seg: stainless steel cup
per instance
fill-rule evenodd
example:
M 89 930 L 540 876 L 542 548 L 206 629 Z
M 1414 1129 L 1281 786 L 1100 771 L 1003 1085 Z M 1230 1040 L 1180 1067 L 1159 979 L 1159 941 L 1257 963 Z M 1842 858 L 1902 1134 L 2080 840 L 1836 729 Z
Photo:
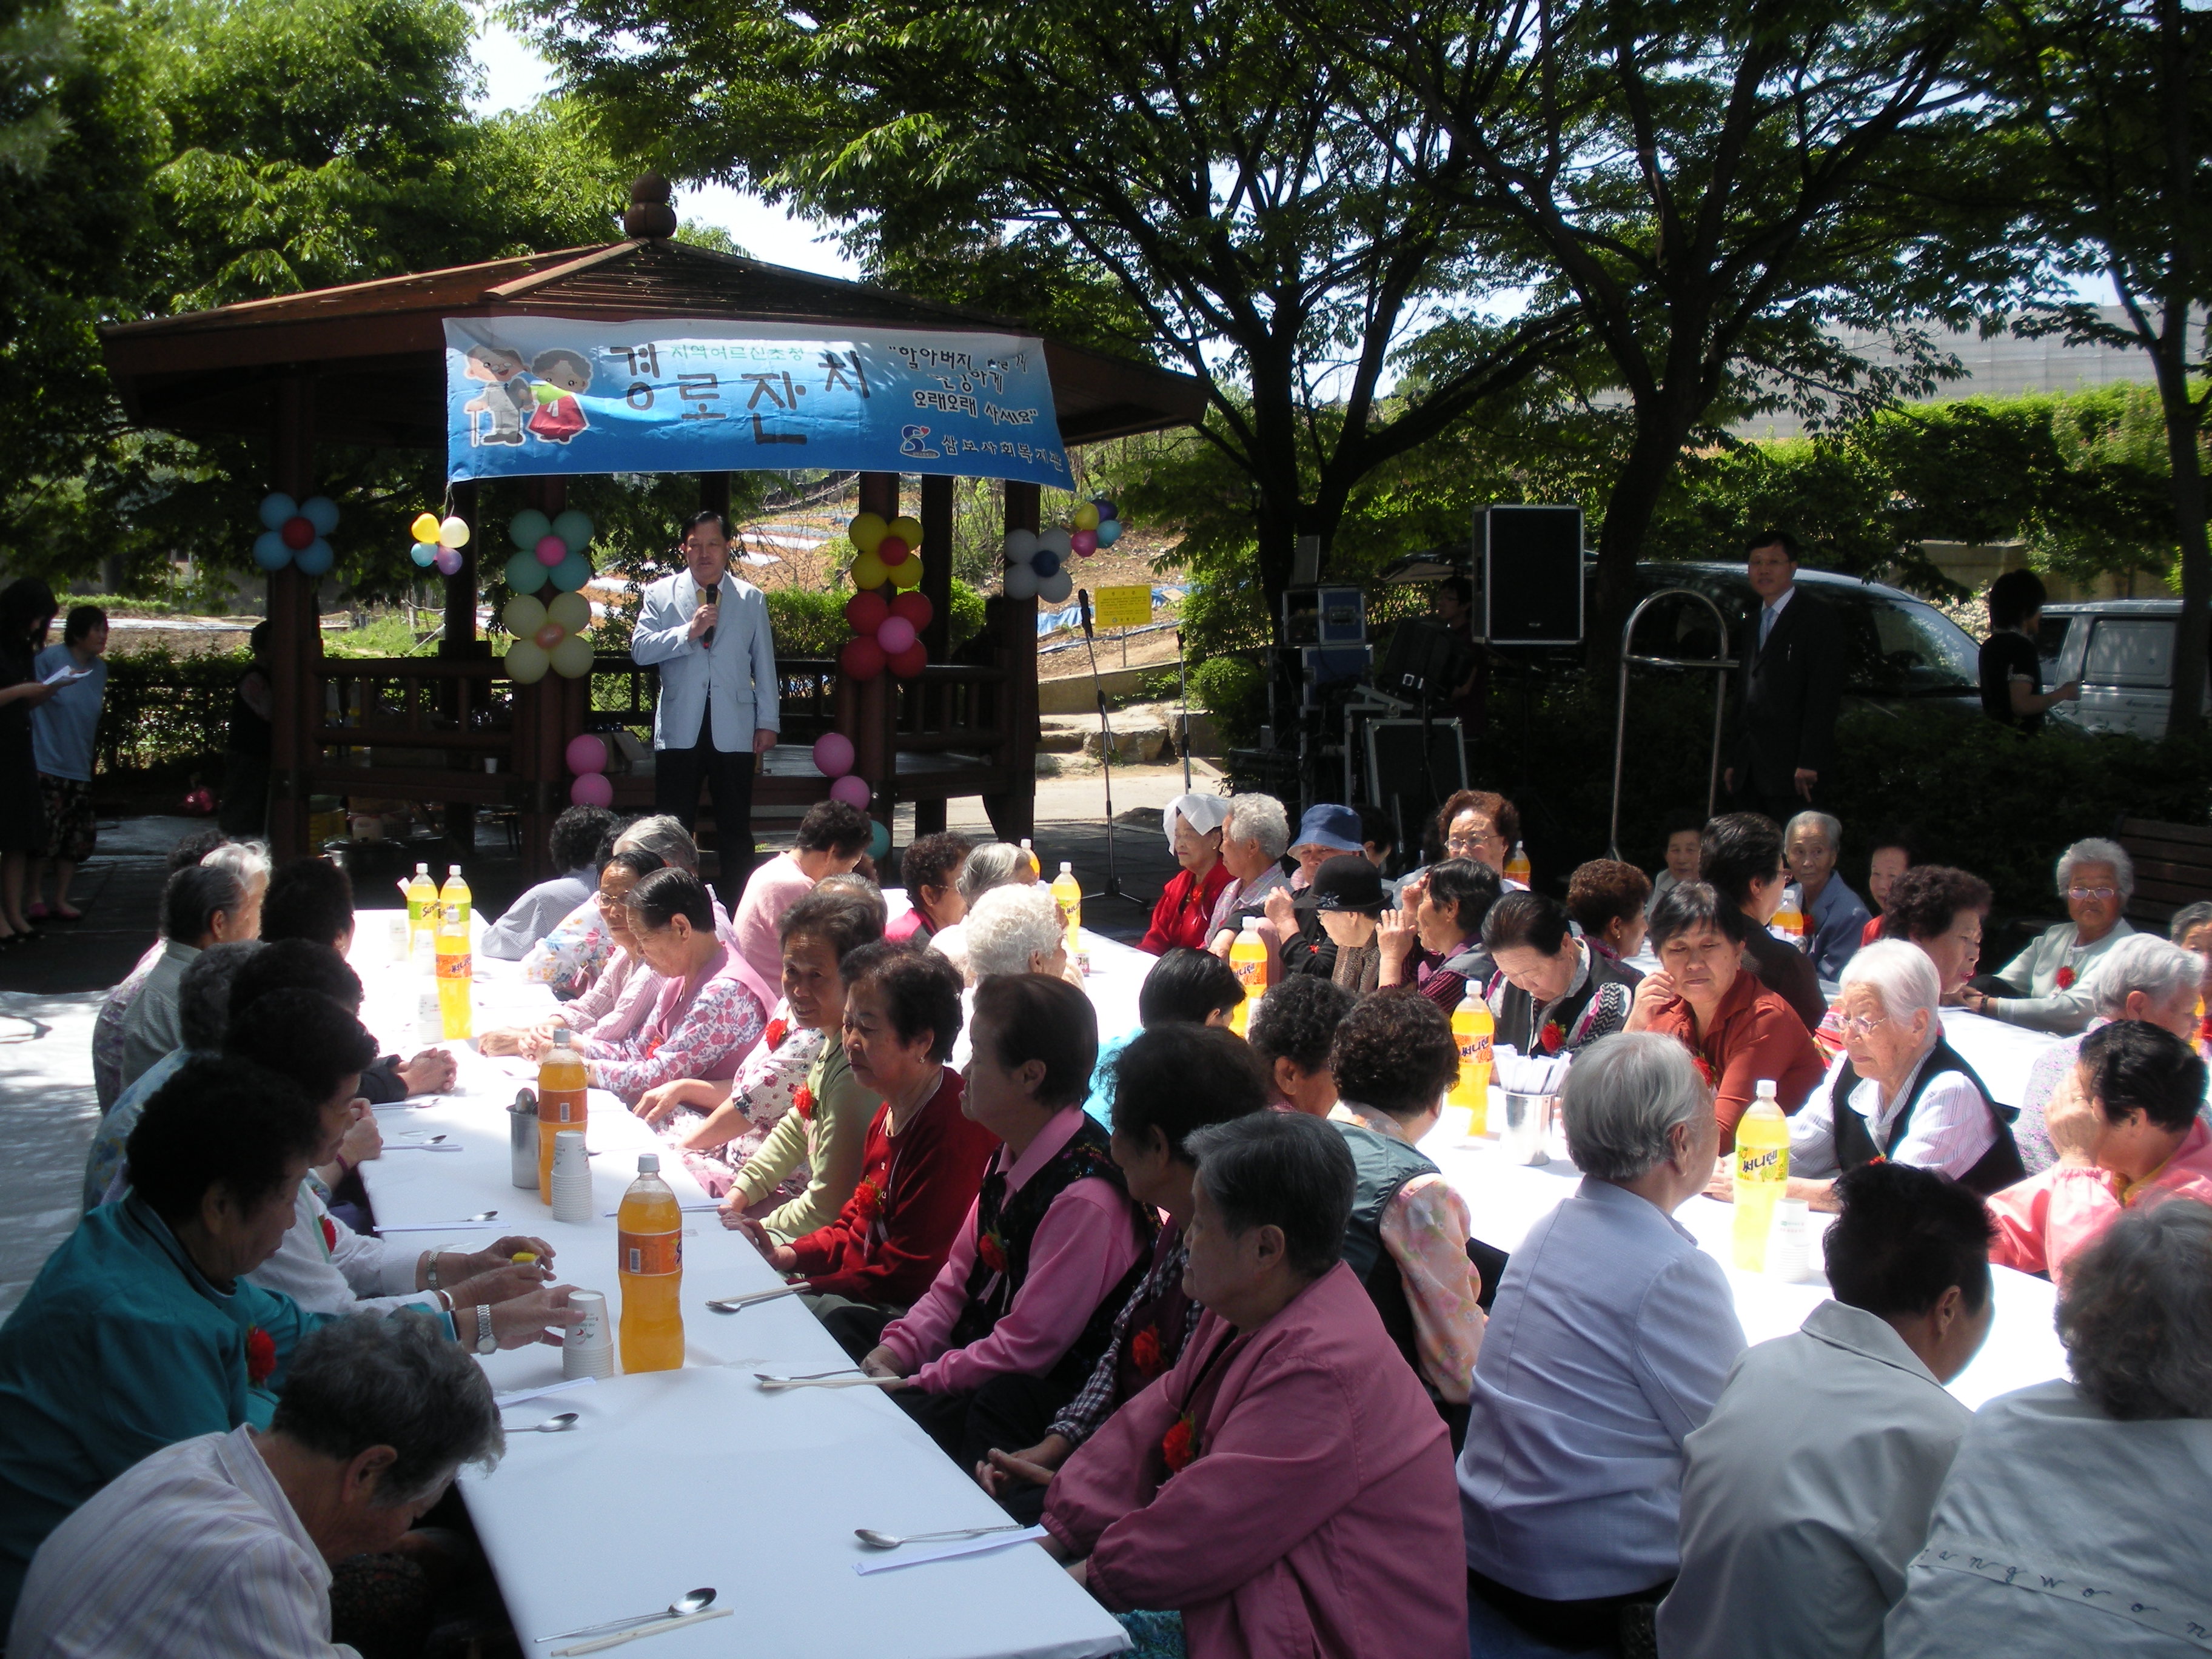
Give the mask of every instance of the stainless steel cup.
M 509 1109 L 510 1123 L 511 1181 L 514 1187 L 535 1191 L 538 1186 L 539 1128 L 538 1100 L 533 1091 L 525 1088 L 520 1091 Z
M 1533 1166 L 1548 1164 L 1550 1158 L 1545 1144 L 1550 1097 L 1512 1092 L 1504 1091 L 1504 1121 L 1499 1131 L 1501 1149 L 1510 1162 Z

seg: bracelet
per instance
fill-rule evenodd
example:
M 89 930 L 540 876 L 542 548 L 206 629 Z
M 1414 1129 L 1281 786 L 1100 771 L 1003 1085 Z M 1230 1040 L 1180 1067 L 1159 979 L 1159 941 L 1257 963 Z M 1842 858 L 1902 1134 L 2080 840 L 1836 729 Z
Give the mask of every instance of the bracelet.
M 339 1181 L 343 1182 L 352 1171 L 356 1166 L 340 1152 L 335 1155 L 335 1160 L 339 1170 Z
M 424 1251 L 422 1267 L 425 1288 L 436 1291 L 440 1286 L 439 1267 L 439 1252 L 434 1249 Z

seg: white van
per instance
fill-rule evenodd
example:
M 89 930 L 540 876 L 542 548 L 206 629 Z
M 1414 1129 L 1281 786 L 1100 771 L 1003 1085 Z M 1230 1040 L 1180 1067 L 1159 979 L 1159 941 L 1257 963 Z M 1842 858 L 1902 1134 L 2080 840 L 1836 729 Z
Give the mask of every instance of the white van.
M 2172 695 L 2175 637 L 2181 606 L 2178 599 L 2097 600 L 2048 604 L 2041 612 L 2039 643 L 2045 691 L 2078 678 L 2082 690 L 2077 703 L 2058 705 L 2055 715 L 2091 732 L 2119 732 L 2153 739 L 2164 736 Z

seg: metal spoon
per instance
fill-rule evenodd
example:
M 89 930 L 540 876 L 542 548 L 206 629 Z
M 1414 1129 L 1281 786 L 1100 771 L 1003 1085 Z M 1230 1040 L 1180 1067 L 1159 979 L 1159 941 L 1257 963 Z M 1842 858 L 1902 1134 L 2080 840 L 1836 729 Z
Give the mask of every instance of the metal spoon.
M 906 1535 L 895 1535 L 868 1528 L 855 1528 L 855 1534 L 865 1545 L 878 1550 L 893 1549 L 909 1543 L 964 1539 L 1005 1532 L 1026 1530 L 1026 1523 L 1016 1522 L 1008 1524 Z
M 828 1371 L 787 1377 L 762 1373 L 755 1373 L 756 1380 L 763 1382 L 785 1382 L 815 1380 L 859 1372 L 860 1369 L 858 1365 L 849 1365 Z
M 526 1427 L 507 1427 L 504 1431 L 509 1435 L 523 1432 L 560 1433 L 572 1429 L 580 1419 L 580 1414 L 574 1411 L 558 1414 L 542 1422 Z
M 772 1290 L 731 1297 L 708 1300 L 705 1305 L 710 1310 L 720 1314 L 732 1314 L 744 1308 L 800 1292 L 808 1287 L 805 1284 L 781 1286 Z
M 538 1644 L 569 1637 L 586 1636 L 666 1618 L 687 1617 L 702 1611 L 715 1601 L 717 1591 L 714 1587 L 702 1587 L 692 1590 L 670 1604 L 666 1609 L 641 1615 L 635 1615 L 533 1638 Z
M 443 1133 L 423 1139 L 428 1133 L 423 1131 L 404 1132 L 402 1138 L 411 1140 L 422 1139 L 424 1145 L 435 1145 L 447 1139 L 448 1136 Z

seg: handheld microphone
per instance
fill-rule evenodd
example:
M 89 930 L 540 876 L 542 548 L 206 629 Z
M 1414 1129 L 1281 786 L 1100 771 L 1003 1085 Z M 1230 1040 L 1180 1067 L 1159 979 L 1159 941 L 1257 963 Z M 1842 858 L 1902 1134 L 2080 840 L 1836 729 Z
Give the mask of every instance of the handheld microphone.
M 708 606 L 719 608 L 719 586 L 702 590 L 701 596 L 702 602 Z M 716 635 L 716 626 L 711 623 L 701 636 L 702 646 L 710 650 L 713 647 Z
M 1091 608 L 1087 589 L 1079 589 L 1077 593 L 1082 629 L 1087 641 L 1092 639 L 1092 619 Z

